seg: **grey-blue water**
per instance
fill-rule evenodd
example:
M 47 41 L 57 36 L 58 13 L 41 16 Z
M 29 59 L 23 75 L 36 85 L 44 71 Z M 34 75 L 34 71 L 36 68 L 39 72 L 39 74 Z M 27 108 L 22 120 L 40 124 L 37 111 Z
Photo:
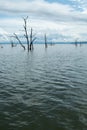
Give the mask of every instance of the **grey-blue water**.
M 12 48 L 8 45 L 4 45 L 4 48 L 0 48 L 0 130 L 87 130 L 87 45 L 77 46 L 71 45 L 61 45 L 49 46 L 46 50 L 43 45 L 35 45 L 33 51 L 29 52 L 25 51 L 19 46 Z

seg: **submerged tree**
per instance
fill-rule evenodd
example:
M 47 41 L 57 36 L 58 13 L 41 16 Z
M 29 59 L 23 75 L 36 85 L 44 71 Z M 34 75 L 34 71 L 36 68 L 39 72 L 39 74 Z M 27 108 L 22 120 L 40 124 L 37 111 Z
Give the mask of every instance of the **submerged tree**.
M 77 48 L 78 43 L 78 39 L 79 38 L 75 39 L 75 45 Z
M 33 50 L 33 44 L 36 39 L 35 35 L 33 35 L 33 29 L 31 27 L 30 38 L 30 50 Z
M 44 37 L 45 43 L 45 48 L 47 48 L 47 38 L 46 33 Z
M 13 36 L 10 36 L 10 43 L 12 48 L 17 46 L 16 45 L 16 43 L 15 45 L 12 39 Z
M 31 51 L 33 48 L 33 44 L 36 39 L 35 35 L 33 35 L 33 29 L 31 28 L 30 32 L 30 36 L 28 33 L 28 29 L 27 24 L 28 16 L 25 18 L 23 18 L 24 22 L 23 28 L 25 29 L 22 31 L 26 32 L 24 34 L 25 39 L 26 37 L 27 47 L 28 53 L 30 49 Z M 24 48 L 24 51 L 26 49 L 25 46 L 24 46 L 19 38 L 16 33 L 14 33 L 14 37 L 18 40 L 19 44 Z
M 11 46 L 12 47 L 14 47 L 14 44 L 12 40 L 10 40 Z

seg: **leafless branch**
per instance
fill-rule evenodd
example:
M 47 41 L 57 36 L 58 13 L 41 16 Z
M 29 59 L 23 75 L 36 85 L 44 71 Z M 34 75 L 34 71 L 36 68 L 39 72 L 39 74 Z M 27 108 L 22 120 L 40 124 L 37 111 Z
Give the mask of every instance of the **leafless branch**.
M 26 49 L 25 46 L 24 46 L 19 38 L 16 33 L 14 33 L 14 37 L 18 40 L 19 44 L 23 47 L 24 51 Z

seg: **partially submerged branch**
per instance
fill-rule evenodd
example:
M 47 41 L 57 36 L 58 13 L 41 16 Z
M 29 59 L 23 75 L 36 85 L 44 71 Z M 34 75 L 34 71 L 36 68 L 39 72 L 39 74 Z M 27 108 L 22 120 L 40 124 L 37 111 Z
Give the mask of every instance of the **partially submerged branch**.
M 33 35 L 33 31 L 31 27 L 30 39 L 30 50 L 34 49 L 33 48 L 33 44 L 36 39 L 35 35 Z
M 14 37 L 18 40 L 19 44 L 23 47 L 24 51 L 26 48 L 25 47 L 20 40 L 16 33 L 14 33 Z

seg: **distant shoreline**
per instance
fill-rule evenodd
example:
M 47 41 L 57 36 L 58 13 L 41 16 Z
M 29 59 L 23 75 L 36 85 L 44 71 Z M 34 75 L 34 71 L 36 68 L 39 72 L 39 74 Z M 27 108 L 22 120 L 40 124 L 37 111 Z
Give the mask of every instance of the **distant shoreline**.
M 49 45 L 62 44 L 75 44 L 75 42 L 56 42 L 52 43 L 48 42 L 48 46 Z M 2 44 L 6 45 L 7 44 L 12 44 L 9 42 L 0 42 L 0 46 Z M 83 42 L 77 42 L 77 44 L 87 44 L 87 41 Z M 36 44 L 45 44 L 42 42 L 36 42 L 38 43 L 33 43 Z M 13 43 L 18 45 L 20 43 Z M 27 43 L 22 43 L 25 44 Z

